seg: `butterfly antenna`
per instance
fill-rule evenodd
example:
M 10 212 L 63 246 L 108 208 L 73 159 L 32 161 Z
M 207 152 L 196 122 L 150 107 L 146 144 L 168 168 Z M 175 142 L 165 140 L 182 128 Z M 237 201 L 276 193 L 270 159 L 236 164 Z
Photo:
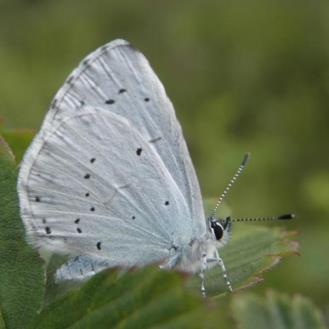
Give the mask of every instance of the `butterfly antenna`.
M 218 208 L 222 203 L 229 191 L 233 185 L 244 169 L 248 162 L 250 158 L 250 153 L 246 153 L 241 164 L 237 170 L 234 175 L 231 179 L 229 183 L 226 187 L 223 192 L 220 196 L 213 211 L 211 215 L 211 217 L 214 217 L 216 214 Z
M 247 217 L 241 218 L 231 219 L 232 222 L 241 222 L 262 221 L 281 220 L 290 220 L 295 218 L 295 214 L 291 213 L 287 214 L 283 214 L 278 216 L 258 217 Z

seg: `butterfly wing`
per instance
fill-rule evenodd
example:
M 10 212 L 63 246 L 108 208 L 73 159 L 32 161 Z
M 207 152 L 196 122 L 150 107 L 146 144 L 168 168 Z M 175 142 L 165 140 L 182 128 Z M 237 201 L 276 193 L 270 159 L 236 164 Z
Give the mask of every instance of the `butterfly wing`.
M 71 280 L 78 281 L 87 279 L 97 273 L 103 270 L 112 266 L 111 262 L 104 260 L 100 260 L 93 258 L 85 256 L 76 256 L 71 258 L 64 264 L 57 269 L 55 273 L 55 282 L 59 282 Z
M 199 186 L 180 127 L 171 104 L 162 85 L 150 67 L 144 56 L 125 41 L 117 40 L 97 50 L 86 58 L 71 75 L 55 97 L 41 130 L 24 158 L 19 177 L 18 189 L 20 197 L 22 217 L 34 243 L 54 250 L 76 254 L 84 254 L 132 262 L 143 263 L 142 259 L 157 260 L 166 256 L 172 243 L 202 235 L 206 230 Z
M 69 115 L 79 112 L 81 104 L 85 104 L 102 107 L 104 111 L 110 111 L 127 119 L 154 148 L 178 185 L 187 201 L 191 212 L 192 226 L 197 236 L 206 231 L 204 216 L 203 204 L 199 185 L 180 126 L 175 114 L 172 104 L 166 94 L 163 86 L 149 64 L 146 57 L 127 42 L 123 40 L 115 40 L 98 49 L 85 58 L 77 68 L 72 73 L 54 98 L 43 129 L 44 133 L 49 133 L 55 125 Z

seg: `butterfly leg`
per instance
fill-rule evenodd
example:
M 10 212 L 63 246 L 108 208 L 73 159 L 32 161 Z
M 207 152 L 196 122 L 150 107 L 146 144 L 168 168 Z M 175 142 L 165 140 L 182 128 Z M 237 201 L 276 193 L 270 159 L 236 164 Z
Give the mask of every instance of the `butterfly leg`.
M 202 254 L 201 266 L 201 270 L 199 274 L 199 275 L 201 279 L 201 292 L 203 297 L 206 297 L 205 278 L 204 273 L 206 270 L 208 266 L 207 265 L 207 256 L 206 254 Z
M 229 280 L 226 269 L 224 263 L 217 250 L 215 252 L 216 260 L 217 264 L 221 267 L 224 279 L 229 290 L 231 292 L 233 291 L 230 280 Z

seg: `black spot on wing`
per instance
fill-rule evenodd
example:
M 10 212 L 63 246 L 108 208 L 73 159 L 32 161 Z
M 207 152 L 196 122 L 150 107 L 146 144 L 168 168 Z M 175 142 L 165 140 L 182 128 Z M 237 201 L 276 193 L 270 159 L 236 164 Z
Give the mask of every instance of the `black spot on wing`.
M 90 178 L 90 174 L 86 174 L 84 177 L 85 179 L 89 179 Z
M 100 241 L 96 243 L 96 246 L 98 250 L 101 250 L 101 242 Z
M 140 156 L 142 152 L 142 148 L 137 148 L 136 153 L 139 157 Z
M 50 227 L 46 226 L 48 227 L 45 227 L 45 230 L 46 234 L 51 234 L 51 230 Z
M 109 99 L 105 101 L 105 105 L 106 104 L 110 105 L 115 103 L 115 100 L 113 99 Z
M 126 92 L 127 90 L 123 88 L 122 88 L 120 89 L 119 89 L 118 93 L 121 94 Z

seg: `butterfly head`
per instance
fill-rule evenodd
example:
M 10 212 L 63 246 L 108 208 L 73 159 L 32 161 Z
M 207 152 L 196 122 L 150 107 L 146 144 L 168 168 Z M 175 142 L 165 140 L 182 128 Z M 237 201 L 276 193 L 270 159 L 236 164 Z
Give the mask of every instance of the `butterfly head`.
M 226 217 L 225 219 L 216 218 L 211 216 L 208 220 L 209 230 L 210 233 L 213 240 L 214 240 L 221 246 L 225 245 L 228 241 L 229 240 L 232 227 L 232 222 L 230 217 Z

